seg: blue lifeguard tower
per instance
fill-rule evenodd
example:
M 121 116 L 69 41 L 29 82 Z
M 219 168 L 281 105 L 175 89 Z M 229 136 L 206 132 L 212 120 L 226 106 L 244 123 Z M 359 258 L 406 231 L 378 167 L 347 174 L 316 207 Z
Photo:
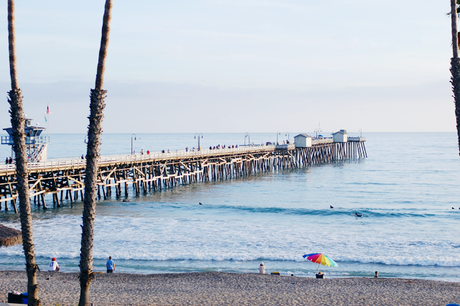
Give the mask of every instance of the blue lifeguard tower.
M 47 145 L 49 144 L 50 140 L 49 136 L 41 136 L 42 132 L 46 129 L 44 127 L 34 126 L 32 124 L 32 119 L 26 118 L 25 121 L 26 145 L 27 149 L 27 154 L 28 162 L 42 162 L 47 160 Z M 8 133 L 9 136 L 1 136 L 1 145 L 10 145 L 12 150 L 11 156 L 14 157 L 14 152 L 13 147 L 14 141 L 12 135 L 13 131 L 11 127 L 3 129 Z

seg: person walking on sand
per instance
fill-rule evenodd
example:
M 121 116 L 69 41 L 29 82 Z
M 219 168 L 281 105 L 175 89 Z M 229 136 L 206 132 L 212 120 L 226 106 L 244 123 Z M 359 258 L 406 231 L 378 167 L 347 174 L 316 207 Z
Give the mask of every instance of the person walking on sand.
M 107 272 L 108 273 L 113 273 L 113 272 L 115 269 L 115 265 L 114 261 L 113 261 L 111 256 L 109 256 L 109 259 L 106 264 Z
M 52 258 L 52 259 L 49 265 L 48 270 L 48 271 L 52 272 L 56 271 L 59 272 L 60 270 L 59 266 L 56 260 L 56 258 Z
M 259 267 L 259 274 L 265 274 L 265 267 L 263 262 L 262 261 Z

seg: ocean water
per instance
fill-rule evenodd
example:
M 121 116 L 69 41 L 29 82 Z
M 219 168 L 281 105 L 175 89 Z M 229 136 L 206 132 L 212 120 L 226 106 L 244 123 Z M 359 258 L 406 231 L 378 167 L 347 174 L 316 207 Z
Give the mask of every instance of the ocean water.
M 341 162 L 300 169 L 260 174 L 246 179 L 195 184 L 137 197 L 130 193 L 130 202 L 124 202 L 114 196 L 108 200 L 98 202 L 95 234 L 94 263 L 96 271 L 104 271 L 107 256 L 113 256 L 118 272 L 141 273 L 168 273 L 202 271 L 217 271 L 247 273 L 256 273 L 260 262 L 264 262 L 268 272 L 278 271 L 282 274 L 312 277 L 319 268 L 328 277 L 372 276 L 378 270 L 381 277 L 396 277 L 456 281 L 460 281 L 460 237 L 458 233 L 460 217 L 460 176 L 459 159 L 455 133 L 369 133 L 365 135 L 368 159 Z M 82 202 L 47 209 L 33 208 L 34 239 L 38 264 L 45 269 L 51 257 L 56 257 L 64 273 L 78 271 L 81 230 Z M 198 145 L 193 134 L 105 134 L 103 140 L 102 154 L 129 154 L 132 137 L 134 149 L 156 151 L 164 149 L 177 150 Z M 84 135 L 71 135 L 53 134 L 48 152 L 49 158 L 57 158 L 78 156 L 85 152 Z M 0 270 L 25 268 L 22 246 L 0 248 Z M 204 147 L 220 144 L 242 144 L 249 139 L 244 134 L 204 134 L 200 144 Z M 325 267 L 306 261 L 301 255 L 320 251 L 338 262 L 338 267 Z M 250 134 L 251 142 L 280 141 L 288 139 L 287 133 Z M 20 229 L 19 217 L 11 211 L 0 211 L 0 222 L 4 225 Z M 354 212 L 363 213 L 363 218 L 354 218 Z M 1 153 L 8 155 L 9 147 L 3 147 Z

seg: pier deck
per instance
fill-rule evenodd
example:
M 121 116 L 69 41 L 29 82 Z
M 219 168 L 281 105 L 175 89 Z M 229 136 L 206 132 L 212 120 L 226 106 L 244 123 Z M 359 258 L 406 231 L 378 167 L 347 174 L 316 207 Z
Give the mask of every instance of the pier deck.
M 110 198 L 114 190 L 116 197 L 129 196 L 129 185 L 133 186 L 133 192 L 137 195 L 182 185 L 200 182 L 224 180 L 252 175 L 256 173 L 272 171 L 283 169 L 307 167 L 312 165 L 350 159 L 358 159 L 367 157 L 364 143 L 365 139 L 360 139 L 343 143 L 335 143 L 330 139 L 321 139 L 313 140 L 311 147 L 297 148 L 293 145 L 241 146 L 237 148 L 213 149 L 206 149 L 191 151 L 179 150 L 168 153 L 154 152 L 147 154 L 133 154 L 101 156 L 99 164 L 98 179 L 98 198 Z M 79 158 L 55 159 L 42 162 L 28 164 L 29 176 L 30 196 L 35 204 L 47 208 L 45 195 L 52 195 L 53 204 L 60 206 L 64 201 L 72 203 L 83 198 L 84 183 L 86 160 Z M 0 209 L 8 210 L 8 201 L 17 213 L 16 201 L 17 197 L 16 186 L 16 174 L 15 165 L 0 165 Z

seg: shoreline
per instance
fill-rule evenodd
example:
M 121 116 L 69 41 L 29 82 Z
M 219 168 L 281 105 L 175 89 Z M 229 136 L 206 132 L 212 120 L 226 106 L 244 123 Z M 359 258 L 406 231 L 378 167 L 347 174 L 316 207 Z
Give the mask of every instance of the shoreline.
M 291 276 L 284 276 L 214 272 L 198 272 L 196 273 L 138 274 L 116 273 L 112 274 L 98 273 L 90 288 L 90 302 L 99 305 L 258 305 L 442 305 L 460 302 L 460 283 L 429 280 L 389 278 L 329 278 L 321 279 Z M 43 305 L 53 305 L 58 302 L 62 305 L 77 305 L 80 292 L 78 273 L 38 272 L 39 295 Z M 25 292 L 27 285 L 26 271 L 0 271 L 0 302 L 7 302 L 7 293 L 11 290 Z

